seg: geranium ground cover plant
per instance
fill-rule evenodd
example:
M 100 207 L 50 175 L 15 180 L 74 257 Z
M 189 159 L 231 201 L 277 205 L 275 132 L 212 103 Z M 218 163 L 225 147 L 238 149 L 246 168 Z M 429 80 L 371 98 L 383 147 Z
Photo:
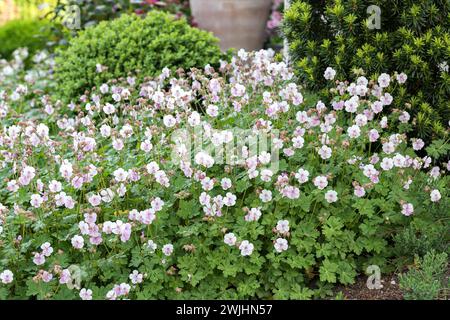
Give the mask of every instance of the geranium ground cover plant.
M 49 99 L 48 94 L 54 90 L 55 84 L 53 80 L 53 73 L 54 61 L 51 54 L 46 51 L 41 51 L 33 56 L 29 52 L 26 48 L 22 48 L 13 52 L 11 60 L 0 59 L 0 96 L 8 95 L 8 103 L 2 99 L 0 103 L 0 113 L 3 118 L 7 115 L 12 117 L 21 116 L 25 118 L 34 117 L 42 111 L 38 108 L 33 107 L 39 105 Z M 46 112 L 51 113 L 54 111 L 51 105 L 47 104 Z M 27 67 L 27 60 L 29 62 Z
M 448 222 L 448 163 L 434 163 L 430 157 L 419 158 L 414 151 L 424 147 L 421 141 L 406 139 L 400 124 L 398 133 L 387 133 L 386 128 L 398 125 L 401 112 L 384 117 L 372 111 L 377 104 L 389 105 L 393 99 L 384 92 L 386 75 L 376 83 L 359 78 L 357 91 L 341 86 L 343 100 L 328 106 L 320 102 L 314 106 L 305 106 L 299 87 L 291 81 L 292 74 L 285 64 L 274 62 L 272 50 L 249 53 L 241 51 L 230 63 L 222 62 L 218 71 L 210 67 L 172 74 L 168 69 L 139 86 L 133 77 L 107 81 L 67 106 L 47 98 L 37 103 L 43 112 L 33 116 L 17 112 L 15 108 L 4 108 L 2 113 L 0 214 L 0 298 L 81 299 L 221 298 L 307 299 L 326 296 L 334 283 L 348 284 L 370 264 L 378 264 L 384 271 L 391 255 L 392 236 L 406 225 L 428 222 L 432 211 L 438 212 Z M 242 139 L 235 155 L 243 161 L 222 161 L 213 150 L 236 139 L 238 130 L 263 133 L 271 140 L 270 149 L 255 151 L 252 139 Z M 0 93 L 2 107 L 25 103 L 22 93 L 12 88 Z M 190 144 L 201 133 L 203 143 L 192 148 Z
M 22 102 L 26 99 L 28 103 L 34 104 L 29 94 L 35 91 L 42 94 L 43 91 L 48 92 L 54 88 L 52 73 L 53 73 L 54 61 L 51 54 L 47 50 L 40 51 L 34 55 L 26 48 L 21 48 L 14 51 L 10 60 L 0 59 L 0 90 L 10 92 L 10 101 L 15 102 L 17 101 L 17 105 L 21 104 L 25 105 L 27 104 Z M 30 60 L 30 66 L 28 69 L 26 65 L 27 60 Z M 21 87 L 26 84 L 26 91 Z M 11 95 L 11 91 L 19 91 Z M 29 110 L 29 105 L 25 107 Z

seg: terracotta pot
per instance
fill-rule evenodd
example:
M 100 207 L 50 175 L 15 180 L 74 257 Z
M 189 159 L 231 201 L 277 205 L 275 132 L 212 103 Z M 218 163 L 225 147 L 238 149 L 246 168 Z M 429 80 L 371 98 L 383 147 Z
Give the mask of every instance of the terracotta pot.
M 232 48 L 239 49 L 243 48 L 248 51 L 261 49 L 267 36 L 266 31 L 266 24 L 270 14 L 272 0 L 190 0 L 192 14 L 198 27 L 213 32 L 220 40 L 220 45 L 223 51 Z

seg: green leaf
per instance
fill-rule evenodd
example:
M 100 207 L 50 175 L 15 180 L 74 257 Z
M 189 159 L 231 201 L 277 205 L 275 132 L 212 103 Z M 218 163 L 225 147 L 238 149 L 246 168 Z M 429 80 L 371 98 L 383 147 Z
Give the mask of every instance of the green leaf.
M 251 185 L 250 181 L 246 178 L 244 178 L 236 182 L 236 191 L 240 193 L 244 191 L 250 187 Z
M 191 200 L 190 201 L 180 200 L 179 207 L 177 211 L 177 215 L 184 219 L 188 219 L 197 216 L 201 214 L 200 209 L 200 207 L 197 201 Z
M 0 287 L 0 300 L 6 300 L 9 294 L 9 290 L 8 289 L 4 287 Z
M 294 284 L 293 286 L 292 284 L 290 298 L 296 300 L 310 300 L 313 295 L 314 295 L 314 291 L 306 287 L 301 287 L 300 285 L 296 284 Z
M 440 158 L 442 156 L 448 155 L 450 152 L 450 143 L 445 143 L 447 142 L 442 139 L 438 139 L 440 140 L 434 140 L 431 145 L 426 148 L 428 155 L 436 159 Z
M 320 274 L 320 280 L 325 282 L 336 283 L 336 273 L 338 269 L 338 264 L 334 263 L 327 259 L 325 259 L 322 265 L 319 270 Z
M 355 278 L 357 274 L 354 266 L 350 263 L 346 261 L 340 261 L 339 264 L 338 272 L 339 276 L 339 281 L 343 284 L 352 284 L 355 282 Z

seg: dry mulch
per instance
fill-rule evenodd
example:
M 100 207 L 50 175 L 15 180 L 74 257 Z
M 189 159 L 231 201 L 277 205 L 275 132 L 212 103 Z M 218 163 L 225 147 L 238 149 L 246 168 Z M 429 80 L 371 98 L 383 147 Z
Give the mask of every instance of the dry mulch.
M 355 284 L 336 288 L 336 293 L 342 292 L 344 299 L 349 300 L 403 300 L 403 295 L 401 289 L 399 288 L 397 276 L 387 276 L 381 279 L 381 284 L 384 286 L 380 289 L 369 289 L 366 284 L 367 277 L 357 277 Z

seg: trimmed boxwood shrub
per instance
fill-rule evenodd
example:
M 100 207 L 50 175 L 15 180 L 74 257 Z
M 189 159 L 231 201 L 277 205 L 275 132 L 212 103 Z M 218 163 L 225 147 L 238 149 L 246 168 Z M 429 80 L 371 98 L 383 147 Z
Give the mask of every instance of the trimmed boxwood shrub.
M 448 133 L 446 129 L 450 114 L 450 80 L 448 63 L 450 55 L 450 30 L 449 1 L 374 0 L 352 0 L 348 1 L 336 0 L 307 1 L 293 0 L 290 9 L 285 13 L 284 32 L 290 44 L 290 52 L 299 79 L 314 89 L 323 89 L 326 85 L 323 73 L 326 68 L 331 67 L 337 71 L 336 77 L 341 80 L 350 78 L 363 70 L 366 76 L 375 79 L 382 73 L 405 72 L 408 77 L 407 86 L 394 88 L 393 94 L 397 99 L 394 107 L 412 110 L 415 117 L 416 129 L 420 136 L 444 135 Z M 381 10 L 381 29 L 369 29 L 367 23 L 373 12 L 368 13 L 368 7 L 376 4 Z
M 143 19 L 135 15 L 123 15 L 119 18 L 114 20 L 100 23 L 94 27 L 88 28 L 80 33 L 78 37 L 72 39 L 67 50 L 61 50 L 56 60 L 57 67 L 56 78 L 59 85 L 59 92 L 64 100 L 69 100 L 83 93 L 85 89 L 100 85 L 110 79 L 125 76 L 129 74 L 137 74 L 137 81 L 142 80 L 139 75 L 144 74 L 148 76 L 154 75 L 166 67 L 174 71 L 179 68 L 202 67 L 208 63 L 213 65 L 217 64 L 222 56 L 217 39 L 211 33 L 190 27 L 184 19 L 175 19 L 172 15 L 155 11 Z

